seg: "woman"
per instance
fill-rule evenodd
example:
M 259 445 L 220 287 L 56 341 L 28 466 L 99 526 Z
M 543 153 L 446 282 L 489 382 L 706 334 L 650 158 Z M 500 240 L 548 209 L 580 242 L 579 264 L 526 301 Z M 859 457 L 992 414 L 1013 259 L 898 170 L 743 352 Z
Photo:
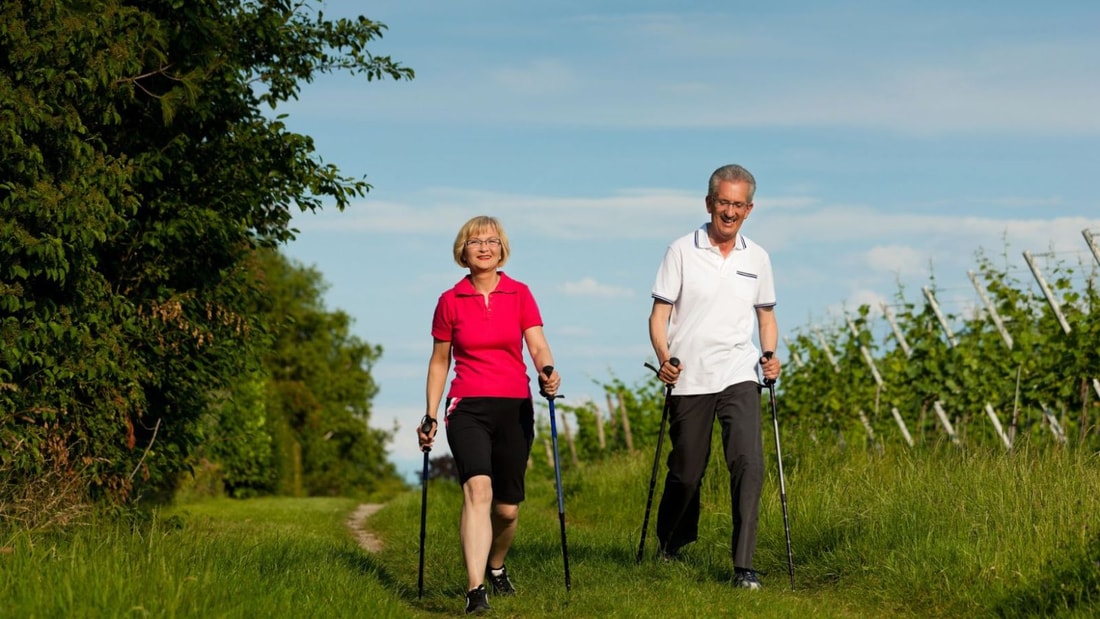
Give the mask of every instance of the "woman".
M 515 593 L 505 568 L 505 559 L 516 533 L 519 505 L 525 497 L 525 470 L 534 435 L 533 408 L 529 379 L 522 355 L 524 342 L 536 370 L 555 364 L 544 335 L 538 307 L 528 287 L 499 271 L 511 253 L 506 233 L 496 218 L 478 215 L 464 224 L 456 236 L 452 254 L 457 264 L 470 273 L 439 297 L 432 324 L 433 348 L 427 375 L 426 416 L 431 422 L 428 434 L 422 433 L 423 419 L 417 430 L 421 450 L 432 445 L 437 429 L 437 412 L 453 357 L 456 371 L 447 396 L 444 419 L 447 426 L 447 438 L 463 489 L 460 535 L 468 577 L 466 613 L 490 610 L 484 581 L 487 577 L 498 596 Z M 561 383 L 557 371 L 539 377 L 541 388 L 552 397 Z

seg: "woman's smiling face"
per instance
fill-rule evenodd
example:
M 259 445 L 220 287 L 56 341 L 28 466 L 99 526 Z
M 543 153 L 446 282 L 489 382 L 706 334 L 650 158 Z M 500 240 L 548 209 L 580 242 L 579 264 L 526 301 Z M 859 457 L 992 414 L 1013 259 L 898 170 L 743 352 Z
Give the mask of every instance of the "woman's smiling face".
M 501 259 L 501 251 L 502 243 L 497 230 L 491 227 L 483 228 L 466 240 L 464 254 L 466 264 L 473 271 L 495 270 Z

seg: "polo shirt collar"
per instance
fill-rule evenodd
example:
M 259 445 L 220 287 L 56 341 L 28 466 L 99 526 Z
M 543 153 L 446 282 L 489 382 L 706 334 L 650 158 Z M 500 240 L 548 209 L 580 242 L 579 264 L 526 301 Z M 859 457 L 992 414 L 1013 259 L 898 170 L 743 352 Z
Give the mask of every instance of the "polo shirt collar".
M 709 223 L 704 223 L 695 233 L 695 244 L 698 249 L 715 249 L 710 241 L 707 230 Z M 747 249 L 747 243 L 745 237 L 738 232 L 737 238 L 734 247 L 735 250 L 740 250 Z
M 512 294 L 519 291 L 519 287 L 518 282 L 508 276 L 502 271 L 498 271 L 500 279 L 493 293 L 501 293 Z M 462 278 L 453 288 L 455 294 L 461 296 L 480 295 L 471 282 L 469 276 Z

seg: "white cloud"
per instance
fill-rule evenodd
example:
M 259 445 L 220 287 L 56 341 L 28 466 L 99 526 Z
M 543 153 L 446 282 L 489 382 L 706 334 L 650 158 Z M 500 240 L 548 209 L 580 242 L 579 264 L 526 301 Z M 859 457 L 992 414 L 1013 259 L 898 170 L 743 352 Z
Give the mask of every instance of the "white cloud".
M 689 229 L 706 216 L 702 195 L 669 189 L 623 189 L 610 196 L 575 197 L 537 196 L 478 190 L 451 188 L 432 188 L 415 195 L 406 196 L 400 201 L 365 200 L 357 202 L 341 213 L 333 210 L 295 216 L 294 225 L 302 231 L 326 230 L 330 231 L 386 233 L 413 236 L 445 236 L 452 239 L 455 232 L 472 214 L 485 213 L 498 217 L 507 230 L 537 230 L 547 237 L 559 239 L 598 239 L 612 233 L 618 238 L 666 238 L 667 227 L 653 224 L 680 216 Z
M 1095 69 L 1100 59 L 1100 42 L 1081 29 L 1020 11 L 982 12 L 961 10 L 948 21 L 934 11 L 865 9 L 857 13 L 802 6 L 786 12 L 761 11 L 748 20 L 727 7 L 673 13 L 617 12 L 600 15 L 554 11 L 549 22 L 571 33 L 570 45 L 554 45 L 558 31 L 528 24 L 529 31 L 469 29 L 467 35 L 435 40 L 429 56 L 407 59 L 418 75 L 412 82 L 365 89 L 351 80 L 319 80 L 290 109 L 298 114 L 344 122 L 361 121 L 365 105 L 376 120 L 450 123 L 459 122 L 549 126 L 638 128 L 849 127 L 916 135 L 1009 131 L 1017 134 L 1100 135 L 1100 86 Z M 1096 12 L 1078 9 L 1063 20 L 1096 21 Z
M 867 266 L 874 271 L 882 271 L 904 275 L 912 275 L 926 273 L 928 264 L 928 256 L 926 251 L 918 250 L 908 246 L 898 245 L 876 246 L 871 248 L 864 253 L 864 258 Z
M 607 299 L 616 298 L 624 298 L 634 296 L 634 291 L 624 287 L 601 283 L 592 277 L 585 277 L 580 280 L 572 282 L 565 282 L 558 287 L 559 291 L 569 296 L 575 296 L 594 297 Z

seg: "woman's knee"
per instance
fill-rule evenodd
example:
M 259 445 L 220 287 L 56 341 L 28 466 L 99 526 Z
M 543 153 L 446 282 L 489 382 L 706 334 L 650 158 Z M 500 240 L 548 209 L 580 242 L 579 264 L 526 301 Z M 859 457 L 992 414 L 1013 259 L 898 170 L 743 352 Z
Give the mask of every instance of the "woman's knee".
M 467 480 L 463 487 L 465 500 L 472 504 L 488 504 L 492 502 L 493 494 L 491 481 L 490 477 L 483 475 L 478 475 Z

